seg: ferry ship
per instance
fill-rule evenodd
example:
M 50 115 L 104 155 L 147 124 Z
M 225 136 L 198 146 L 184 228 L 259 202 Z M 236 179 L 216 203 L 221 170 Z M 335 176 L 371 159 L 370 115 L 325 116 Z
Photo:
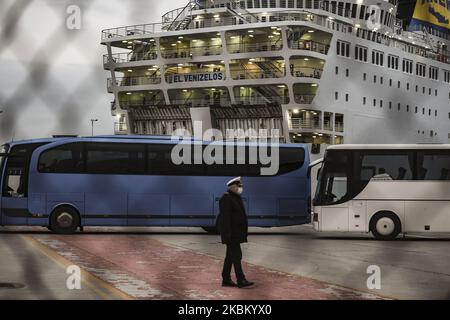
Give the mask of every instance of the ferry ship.
M 277 129 L 285 142 L 308 143 L 314 154 L 322 153 L 326 145 L 349 143 L 450 143 L 450 77 L 449 32 L 450 2 L 446 0 L 418 0 L 408 28 L 397 18 L 398 0 L 343 0 L 339 1 L 303 0 L 203 0 L 187 2 L 186 6 L 163 14 L 162 22 L 113 28 L 102 31 L 102 43 L 108 49 L 104 59 L 104 69 L 110 71 L 107 88 L 115 96 L 111 105 L 112 115 L 117 118 L 115 133 L 169 135 L 177 129 L 184 129 L 199 135 L 211 128 L 220 130 L 227 139 L 227 129 Z M 193 124 L 201 120 L 201 132 L 196 132 Z

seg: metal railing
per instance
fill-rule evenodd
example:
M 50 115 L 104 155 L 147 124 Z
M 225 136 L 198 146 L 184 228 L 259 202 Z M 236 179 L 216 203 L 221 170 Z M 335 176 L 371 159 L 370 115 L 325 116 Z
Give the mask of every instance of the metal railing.
M 127 123 L 117 122 L 114 124 L 114 128 L 115 134 L 127 134 L 128 130 L 128 128 Z
M 317 52 L 323 54 L 327 54 L 330 47 L 330 45 L 324 44 L 309 40 L 301 40 L 299 41 L 290 41 L 289 46 L 291 49 L 298 50 L 305 50 Z
M 120 87 L 130 86 L 149 85 L 160 84 L 162 80 L 160 76 L 137 76 L 135 77 L 120 77 L 116 78 L 116 86 L 122 86 Z M 111 78 L 108 78 L 108 82 L 107 82 L 109 90 L 111 87 L 112 89 L 113 82 Z
M 279 51 L 283 49 L 283 47 L 282 43 L 266 42 L 264 43 L 239 43 L 227 44 L 227 48 L 229 53 L 235 54 L 237 53 L 260 52 L 275 51 Z
M 311 67 L 295 67 L 291 69 L 291 74 L 295 77 L 302 77 L 320 79 L 322 75 L 324 69 L 320 69 Z
M 291 118 L 289 122 L 289 129 L 292 130 L 299 130 L 303 129 L 312 130 L 320 130 L 321 128 L 320 122 L 317 118 L 317 120 L 306 120 L 298 118 Z
M 333 131 L 333 122 L 329 121 L 324 121 L 324 130 L 329 131 Z
M 212 98 L 208 99 L 199 99 L 191 98 L 187 99 L 179 98 L 173 98 L 175 99 L 170 99 L 171 104 L 176 105 L 181 105 L 191 107 L 197 107 L 218 106 L 228 106 L 232 105 L 230 100 L 221 98 L 222 99 L 216 99 Z
M 295 102 L 301 104 L 311 104 L 313 100 L 315 97 L 315 95 L 307 94 L 294 94 Z
M 253 71 L 244 70 L 240 71 L 231 71 L 233 80 L 258 79 L 264 79 L 281 78 L 285 76 L 285 74 L 281 72 L 271 72 Z
M 191 57 L 202 56 L 221 55 L 223 46 L 221 45 L 213 45 L 215 46 L 194 47 L 186 49 L 185 48 L 181 49 L 175 48 L 177 49 L 162 49 L 161 52 L 163 58 L 166 59 L 188 58 Z
M 335 123 L 335 132 L 342 132 L 340 133 L 344 132 L 344 124 L 340 122 L 339 123 Z
M 244 105 L 263 105 L 271 103 L 274 104 L 288 104 L 289 102 L 289 97 L 279 96 L 273 96 L 268 98 L 262 97 L 236 97 L 236 103 Z
M 125 63 L 138 61 L 155 60 L 157 59 L 157 52 L 155 51 L 156 52 L 138 53 L 120 53 L 112 54 L 111 57 L 108 55 L 104 55 L 103 59 L 104 63 L 104 64 L 113 63 Z
M 102 40 L 124 37 L 140 35 L 149 35 L 162 32 L 164 31 L 162 23 L 153 23 L 149 24 L 144 24 L 136 25 L 107 29 L 102 31 Z

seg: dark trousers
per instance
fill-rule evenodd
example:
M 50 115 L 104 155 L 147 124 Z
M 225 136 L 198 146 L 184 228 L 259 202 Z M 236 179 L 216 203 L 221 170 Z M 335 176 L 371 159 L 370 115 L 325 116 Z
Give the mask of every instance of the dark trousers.
M 238 282 L 245 280 L 245 275 L 244 275 L 241 263 L 242 257 L 242 253 L 240 243 L 231 243 L 227 244 L 226 255 L 224 262 L 222 274 L 223 280 L 227 280 L 231 279 L 231 271 L 233 265 L 236 276 Z

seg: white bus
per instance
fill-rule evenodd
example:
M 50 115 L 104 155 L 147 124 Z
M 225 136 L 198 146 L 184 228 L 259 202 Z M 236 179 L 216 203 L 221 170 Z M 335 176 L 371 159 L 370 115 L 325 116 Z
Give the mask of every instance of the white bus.
M 450 232 L 450 145 L 339 145 L 328 148 L 323 159 L 317 161 L 311 164 L 310 169 L 319 165 L 317 190 L 313 203 L 313 214 L 314 228 L 318 231 L 331 232 L 371 232 L 375 238 L 383 240 L 392 240 L 402 233 L 443 233 Z

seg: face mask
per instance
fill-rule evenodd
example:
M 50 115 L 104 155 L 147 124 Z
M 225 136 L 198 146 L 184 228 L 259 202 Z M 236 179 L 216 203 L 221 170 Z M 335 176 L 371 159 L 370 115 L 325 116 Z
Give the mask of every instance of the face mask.
M 237 192 L 237 194 L 241 195 L 243 192 L 243 188 L 241 187 L 240 186 Z

